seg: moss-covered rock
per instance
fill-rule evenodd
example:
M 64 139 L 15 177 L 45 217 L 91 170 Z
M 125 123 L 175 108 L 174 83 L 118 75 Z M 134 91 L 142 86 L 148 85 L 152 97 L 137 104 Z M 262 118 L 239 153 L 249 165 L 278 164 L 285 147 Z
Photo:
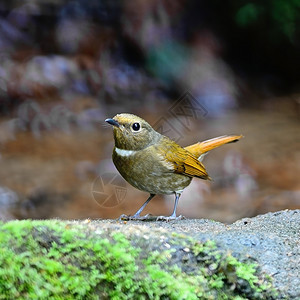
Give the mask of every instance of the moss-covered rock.
M 190 237 L 176 233 L 171 233 L 163 229 L 152 229 L 148 227 L 141 227 L 127 226 L 126 230 L 116 227 L 104 226 L 96 222 L 67 222 L 55 220 L 41 221 L 26 220 L 0 223 L 0 299 L 148 299 L 269 299 L 276 298 L 276 293 L 272 287 L 271 279 L 262 273 L 256 262 L 250 258 L 234 257 L 228 251 L 220 249 L 214 242 L 209 241 L 202 243 Z

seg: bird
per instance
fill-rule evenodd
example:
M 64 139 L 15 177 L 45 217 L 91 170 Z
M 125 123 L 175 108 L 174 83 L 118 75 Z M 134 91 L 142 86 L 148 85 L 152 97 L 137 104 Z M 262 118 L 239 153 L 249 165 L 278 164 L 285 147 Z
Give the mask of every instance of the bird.
M 149 196 L 143 205 L 142 205 L 133 216 L 121 215 L 119 220 L 147 220 L 149 215 L 141 216 L 142 211 L 155 195 L 160 194 L 166 195 L 175 194 L 175 200 L 173 212 L 170 216 L 160 216 L 155 220 L 168 221 L 186 218 L 181 215 L 177 216 L 176 212 L 179 199 L 183 191 L 191 182 L 194 177 L 206 180 L 211 180 L 204 166 L 201 162 L 205 154 L 209 151 L 225 144 L 235 142 L 241 139 L 243 135 L 226 135 L 193 144 L 186 147 L 182 147 L 174 141 L 154 130 L 150 124 L 140 117 L 129 113 L 120 113 L 112 118 L 108 118 L 104 121 L 113 126 L 113 134 L 115 143 L 112 156 L 113 163 L 123 178 L 134 187 L 142 191 L 149 193 Z

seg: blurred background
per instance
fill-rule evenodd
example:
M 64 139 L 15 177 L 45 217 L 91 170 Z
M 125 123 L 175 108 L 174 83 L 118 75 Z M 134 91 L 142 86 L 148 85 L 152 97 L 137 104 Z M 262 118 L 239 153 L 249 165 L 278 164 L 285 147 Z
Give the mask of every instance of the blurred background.
M 46 0 L 34 1 L 2 0 L 0 4 L 0 218 L 4 220 L 32 218 L 116 218 L 122 213 L 133 214 L 149 196 L 127 184 L 118 174 L 111 160 L 113 145 L 112 129 L 105 125 L 104 119 L 121 112 L 131 112 L 144 118 L 159 131 L 171 137 L 183 146 L 225 134 L 242 134 L 246 137 L 237 143 L 223 146 L 207 155 L 204 161 L 212 182 L 194 179 L 181 197 L 178 212 L 188 217 L 213 219 L 226 222 L 271 211 L 300 208 L 300 160 L 299 19 L 300 3 L 296 0 L 257 1 L 141 0 L 122 1 L 100 0 Z M 174 204 L 174 196 L 156 196 L 144 211 L 156 215 L 170 215 Z

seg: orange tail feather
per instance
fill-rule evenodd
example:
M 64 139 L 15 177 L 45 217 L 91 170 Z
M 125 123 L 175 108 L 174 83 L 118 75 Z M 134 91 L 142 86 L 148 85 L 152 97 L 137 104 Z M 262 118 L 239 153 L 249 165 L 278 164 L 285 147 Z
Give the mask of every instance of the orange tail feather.
M 221 146 L 225 144 L 235 142 L 242 138 L 244 136 L 240 135 L 233 135 L 229 136 L 225 135 L 227 136 L 222 136 L 211 139 L 201 142 L 185 147 L 186 151 L 187 150 L 195 156 L 199 158 L 202 155 L 211 150 Z

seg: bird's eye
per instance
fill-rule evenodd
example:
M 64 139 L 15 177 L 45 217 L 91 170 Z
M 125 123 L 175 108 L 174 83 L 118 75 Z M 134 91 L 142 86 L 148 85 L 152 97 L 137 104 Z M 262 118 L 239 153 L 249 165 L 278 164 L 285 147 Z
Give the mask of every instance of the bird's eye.
M 138 123 L 133 123 L 132 127 L 133 131 L 139 131 L 140 129 L 140 124 Z

